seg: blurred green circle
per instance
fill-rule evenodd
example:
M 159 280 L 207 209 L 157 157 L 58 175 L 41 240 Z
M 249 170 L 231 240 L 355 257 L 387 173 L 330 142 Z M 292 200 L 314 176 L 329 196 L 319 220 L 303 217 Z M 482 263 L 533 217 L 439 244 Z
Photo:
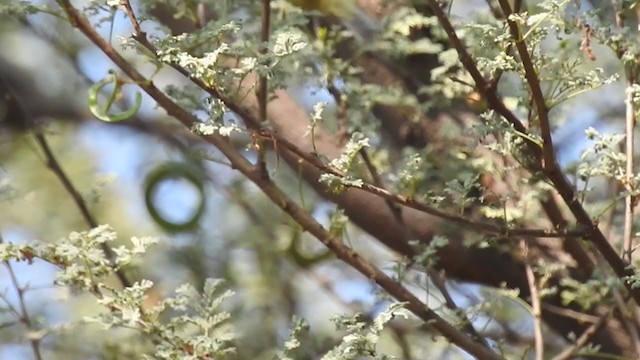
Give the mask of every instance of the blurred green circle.
M 196 230 L 205 209 L 204 178 L 202 171 L 198 167 L 191 163 L 185 162 L 167 162 L 154 169 L 146 176 L 144 184 L 145 198 L 145 203 L 148 211 L 153 220 L 162 228 L 167 231 L 172 233 L 187 232 Z M 190 218 L 184 221 L 173 221 L 163 217 L 154 202 L 155 191 L 160 184 L 166 180 L 183 179 L 194 185 L 199 195 L 199 201 L 195 212 Z

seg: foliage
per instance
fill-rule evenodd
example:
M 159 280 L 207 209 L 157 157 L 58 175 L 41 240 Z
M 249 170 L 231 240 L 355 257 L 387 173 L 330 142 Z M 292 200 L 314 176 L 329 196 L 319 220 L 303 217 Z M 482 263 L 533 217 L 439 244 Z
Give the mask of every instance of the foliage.
M 0 205 L 8 210 L 0 216 L 0 253 L 12 290 L 2 294 L 0 313 L 8 329 L 21 322 L 27 329 L 19 342 L 29 345 L 35 358 L 90 355 L 155 359 L 350 359 L 433 358 L 446 355 L 448 343 L 477 358 L 570 357 L 579 353 L 633 358 L 640 326 L 632 315 L 640 302 L 637 250 L 640 178 L 635 161 L 640 79 L 636 2 L 546 0 L 523 7 L 522 1 L 487 1 L 479 13 L 466 12 L 469 2 L 407 1 L 358 2 L 359 10 L 333 1 L 175 1 L 171 0 L 91 1 L 81 6 L 65 0 L 43 3 L 0 1 L 0 47 L 27 33 L 40 42 L 26 46 L 29 60 L 47 57 L 41 46 L 68 62 L 83 91 L 71 90 L 67 76 L 49 89 L 48 75 L 62 74 L 55 64 L 41 63 L 36 70 L 20 71 L 18 54 L 0 58 Z M 31 305 L 27 298 L 35 290 L 18 279 L 31 268 L 46 264 L 56 277 L 45 285 L 72 293 L 63 317 L 69 327 L 55 325 L 48 304 Z M 101 156 L 115 159 L 129 183 L 105 185 L 100 169 L 105 163 L 85 150 L 102 142 Z M 191 212 L 180 208 L 189 196 L 171 181 L 184 178 L 198 191 Z M 173 222 L 162 209 L 193 214 L 185 223 Z M 83 59 L 86 49 L 107 56 L 109 64 Z M 51 29 L 75 30 L 73 41 Z M 90 114 L 103 123 L 77 125 Z M 334 319 L 335 329 L 326 323 L 332 313 L 349 313 Z M 87 99 L 81 107 L 73 105 L 80 93 Z M 544 326 L 554 329 L 558 337 L 542 331 Z M 589 112 L 599 119 L 586 124 Z M 36 305 L 41 317 L 30 316 Z M 581 136 L 562 137 L 563 131 Z M 534 330 L 522 330 L 531 321 Z

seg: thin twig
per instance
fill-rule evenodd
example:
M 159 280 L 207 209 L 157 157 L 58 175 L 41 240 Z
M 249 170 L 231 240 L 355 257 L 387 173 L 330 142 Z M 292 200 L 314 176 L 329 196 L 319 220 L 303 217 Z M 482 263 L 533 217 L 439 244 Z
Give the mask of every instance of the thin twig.
M 220 134 L 202 135 L 202 137 L 216 147 L 228 158 L 232 165 L 236 169 L 263 191 L 272 202 L 279 207 L 307 231 L 313 235 L 333 252 L 337 257 L 374 282 L 399 301 L 407 303 L 406 308 L 439 332 L 453 343 L 473 355 L 481 359 L 499 359 L 500 357 L 491 350 L 481 345 L 451 325 L 430 309 L 411 292 L 344 244 L 341 239 L 334 236 L 301 207 L 293 201 L 275 184 L 268 178 L 264 178 L 260 172 L 230 144 Z M 118 52 L 97 33 L 89 21 L 67 0 L 57 0 L 68 16 L 71 24 L 77 28 L 115 63 L 166 111 L 190 129 L 197 120 L 194 116 L 176 104 L 154 85 L 152 81 L 146 78 L 127 62 Z
M 544 360 L 544 338 L 542 332 L 542 315 L 541 300 L 535 276 L 531 264 L 528 252 L 528 247 L 525 241 L 521 241 L 522 255 L 525 266 L 525 271 L 530 291 L 534 331 L 535 351 L 535 360 Z
M 338 133 L 340 133 L 341 137 L 348 137 L 349 135 L 347 130 L 348 126 L 347 120 L 348 120 L 346 111 L 347 109 L 347 105 L 341 92 L 337 87 L 330 83 L 329 82 L 327 88 L 337 105 L 338 117 Z M 359 154 L 368 170 L 372 181 L 375 186 L 382 189 L 386 189 L 384 182 L 377 169 L 373 163 L 365 147 L 360 149 Z M 403 223 L 402 214 L 402 209 L 393 202 L 387 199 L 386 202 L 391 212 L 399 223 Z M 404 228 L 406 232 L 406 227 L 404 227 Z
M 365 148 L 361 148 L 359 153 L 365 164 L 371 176 L 374 185 L 379 188 L 386 190 L 383 180 L 372 161 Z M 394 216 L 399 223 L 403 223 L 402 214 L 402 208 L 396 203 L 389 199 L 384 199 L 387 205 Z M 406 226 L 404 226 L 406 232 Z
M 428 273 L 429 277 L 442 295 L 445 301 L 445 306 L 456 313 L 461 319 L 462 323 L 462 329 L 466 331 L 470 336 L 485 346 L 490 347 L 490 345 L 485 337 L 481 335 L 475 328 L 472 323 L 463 311 L 463 310 L 459 308 L 453 299 L 446 286 L 445 279 L 442 273 L 439 273 L 431 269 Z
M 567 237 L 563 243 L 564 248 L 574 259 L 580 268 L 584 270 L 585 274 L 591 274 L 595 269 L 596 265 L 594 260 L 582 245 L 579 238 L 575 238 Z M 570 223 L 565 217 L 562 210 L 559 205 L 556 196 L 548 196 L 539 200 L 543 210 L 547 217 L 553 224 L 554 228 L 563 229 L 570 227 Z
M 51 170 L 61 183 L 76 205 L 86 223 L 90 228 L 94 228 L 99 225 L 89 210 L 84 200 L 64 171 L 54 154 L 49 145 L 44 134 L 43 129 L 36 127 L 33 132 L 36 141 L 44 154 L 47 167 Z M 116 274 L 121 284 L 125 287 L 129 287 L 133 284 L 127 277 L 122 269 L 117 269 Z M 23 115 L 31 117 L 29 109 L 22 103 L 22 98 L 14 97 L 16 105 L 20 107 Z M 115 255 L 112 249 L 105 243 L 101 243 L 102 248 L 109 260 L 113 262 Z
M 553 305 L 549 303 L 543 303 L 542 307 L 546 312 L 553 313 L 559 315 L 563 317 L 574 319 L 578 322 L 583 323 L 593 323 L 597 322 L 599 318 L 596 316 L 585 313 L 580 312 L 567 307 L 565 308 Z
M 633 321 L 633 317 L 634 311 L 638 311 L 634 306 L 631 310 L 628 305 L 627 307 L 627 302 L 618 290 L 616 290 L 611 293 L 619 313 L 618 317 L 622 323 L 625 327 L 635 349 L 636 354 L 640 354 L 640 336 L 638 332 L 638 328 L 637 323 Z
M 626 190 L 625 201 L 623 244 L 623 258 L 630 262 L 632 261 L 633 245 L 633 226 L 635 202 L 633 178 L 634 176 L 634 133 L 636 121 L 635 108 L 633 102 L 633 92 L 630 87 L 634 85 L 634 81 L 632 74 L 628 74 L 626 102 L 625 130 L 626 134 L 625 150 L 626 160 L 626 178 L 624 184 Z M 630 68 L 628 72 L 632 71 Z
M 625 144 L 626 166 L 625 170 L 626 178 L 621 182 L 626 191 L 625 199 L 624 222 L 623 235 L 622 258 L 631 263 L 634 247 L 632 240 L 633 238 L 633 222 L 635 202 L 633 194 L 634 155 L 634 133 L 636 120 L 635 107 L 633 101 L 633 91 L 631 91 L 632 86 L 637 82 L 636 73 L 632 65 L 625 67 L 627 89 L 625 101 L 625 131 L 626 139 Z M 633 321 L 629 314 L 638 315 L 638 306 L 629 308 L 618 290 L 613 289 L 613 297 L 620 314 L 620 320 L 624 325 L 635 347 L 636 354 L 640 354 L 640 336 L 638 327 L 638 323 Z M 623 30 L 624 22 L 621 16 L 621 11 L 620 4 L 615 0 L 610 1 L 615 14 L 616 24 L 619 30 Z M 613 217 L 615 211 L 611 210 L 611 216 Z M 620 187 L 616 182 L 613 187 Z
M 622 184 L 626 191 L 625 200 L 622 258 L 631 263 L 633 254 L 635 248 L 633 243 L 634 229 L 633 225 L 634 221 L 634 210 L 636 203 L 636 198 L 633 194 L 634 190 L 634 185 L 633 180 L 634 176 L 635 158 L 634 148 L 635 144 L 634 137 L 636 121 L 636 110 L 633 100 L 634 95 L 631 89 L 637 82 L 637 75 L 632 66 L 626 67 L 627 87 L 625 103 L 626 108 L 625 121 L 625 132 L 626 138 L 625 145 L 626 165 L 625 169 L 626 177 Z M 637 315 L 639 311 L 637 307 L 628 310 L 618 291 L 614 291 L 614 297 L 620 310 L 620 316 L 635 346 L 636 354 L 640 354 L 640 336 L 637 322 L 632 321 L 627 315 L 630 312 Z
M 471 322 L 463 312 L 458 307 L 446 287 L 444 276 L 441 274 L 433 270 L 429 270 L 428 273 L 429 277 L 442 295 L 445 301 L 447 308 L 457 313 L 462 318 L 463 324 L 463 328 L 468 334 L 486 347 L 490 347 L 488 341 L 478 333 Z M 381 189 L 385 190 L 383 181 L 374 165 L 368 155 L 365 148 L 361 148 L 360 154 L 368 169 L 376 186 Z M 388 199 L 385 199 L 388 206 L 399 222 L 403 224 L 402 213 L 402 209 L 395 203 Z M 404 225 L 405 232 L 409 233 L 409 229 Z M 414 236 L 411 234 L 407 234 L 407 239 Z
M 621 14 L 621 8 L 619 0 L 611 0 L 612 7 L 615 15 L 615 21 L 616 25 L 618 28 L 622 28 L 624 24 L 623 21 Z
M 564 245 L 566 251 L 572 256 L 579 266 L 589 274 L 593 272 L 595 265 L 593 261 L 577 239 L 567 238 L 563 245 Z M 553 195 L 545 198 L 540 200 L 543 210 L 553 224 L 555 228 L 564 228 L 568 227 L 568 222 L 565 218 Z M 522 11 L 523 4 L 523 0 L 515 0 L 513 10 L 517 14 Z M 496 76 L 491 80 L 492 87 L 496 87 L 503 72 L 499 71 Z M 504 52 L 510 53 L 513 45 L 509 44 Z
M 412 198 L 397 194 L 392 193 L 386 190 L 370 184 L 364 181 L 359 189 L 392 201 L 398 204 L 447 220 L 464 225 L 472 229 L 507 238 L 516 237 L 560 238 L 571 237 L 579 237 L 588 235 L 588 233 L 578 229 L 574 230 L 568 229 L 546 230 L 548 229 L 510 229 L 501 227 L 488 223 L 470 220 L 468 217 L 460 216 L 442 211 Z M 264 132 L 263 136 L 275 139 L 282 148 L 285 148 L 303 160 L 313 165 L 324 172 L 340 177 L 344 177 L 347 175 L 323 163 L 321 159 L 298 148 L 292 143 L 276 134 L 269 132 Z
M 559 354 L 555 356 L 552 360 L 567 360 L 573 358 L 583 346 L 585 346 L 588 342 L 607 322 L 611 317 L 613 313 L 613 308 L 607 312 L 607 313 L 600 317 L 597 321 L 593 323 L 569 346 Z
M 542 170 L 560 195 L 576 219 L 587 231 L 585 238 L 591 241 L 620 279 L 635 278 L 637 275 L 634 269 L 618 256 L 617 252 L 608 241 L 581 203 L 572 185 L 563 173 L 558 163 L 554 161 L 550 163 L 545 160 L 553 149 L 546 150 L 547 154 L 543 155 L 540 148 L 526 136 L 525 141 L 531 153 L 537 161 L 532 164 L 534 170 Z M 505 118 L 518 132 L 527 135 L 528 133 L 521 122 L 514 113 L 509 110 L 499 96 L 494 86 L 486 81 L 480 72 L 473 59 L 462 42 L 458 37 L 450 21 L 438 5 L 437 0 L 428 0 L 431 9 L 459 55 L 461 61 L 476 83 L 476 87 L 487 101 L 489 107 Z M 623 281 L 624 286 L 629 292 L 636 303 L 640 305 L 640 288 L 633 288 L 631 282 Z M 537 105 L 539 110 L 545 110 L 544 103 Z M 550 144 L 549 139 L 544 144 Z
M 62 168 L 50 147 L 46 138 L 41 130 L 36 130 L 34 134 L 36 141 L 44 153 L 47 167 L 51 170 L 61 183 L 76 205 L 84 220 L 90 228 L 94 228 L 99 225 L 90 211 L 85 201 Z M 125 287 L 131 287 L 133 283 L 124 272 L 122 269 L 116 269 L 115 273 L 121 284 Z M 109 245 L 105 243 L 101 243 L 101 247 L 111 262 L 115 258 L 115 254 Z
M 262 0 L 261 22 L 260 55 L 265 56 L 268 52 L 268 44 L 270 32 L 270 19 L 271 9 L 270 0 Z M 260 123 L 264 125 L 267 121 L 268 85 L 268 81 L 267 74 L 259 74 L 257 93 L 259 116 Z M 266 147 L 262 138 L 258 136 L 255 140 L 258 152 L 258 166 L 264 177 L 268 176 L 266 161 Z
M 535 106 L 540 126 L 540 131 L 543 142 L 542 152 L 544 161 L 542 165 L 544 169 L 548 168 L 556 163 L 555 154 L 551 134 L 551 128 L 548 110 L 537 73 L 525 42 L 520 33 L 518 25 L 515 21 L 510 19 L 510 16 L 513 12 L 511 6 L 507 0 L 498 0 L 507 20 L 507 22 L 522 64 L 525 72 L 525 77 L 529 85 L 533 102 Z
M 447 35 L 451 44 L 456 50 L 462 64 L 474 80 L 476 88 L 480 91 L 487 101 L 487 104 L 510 123 L 516 131 L 526 134 L 527 130 L 526 128 L 513 112 L 508 109 L 495 90 L 495 85 L 486 80 L 476 65 L 474 59 L 468 51 L 463 43 L 457 35 L 453 26 L 446 15 L 439 6 L 437 0 L 429 0 L 429 5 L 440 24 Z M 526 137 L 524 140 L 531 143 Z M 532 146 L 536 147 L 538 146 L 532 143 Z
M 445 304 L 447 308 L 455 312 L 462 318 L 463 324 L 463 328 L 466 332 L 480 343 L 489 348 L 490 346 L 487 340 L 477 332 L 472 323 L 462 311 L 458 307 L 446 287 L 445 280 L 443 275 L 433 270 L 429 270 L 428 274 L 434 284 L 438 289 L 445 300 Z M 365 148 L 361 148 L 359 153 L 367 168 L 371 176 L 374 185 L 379 188 L 386 191 L 386 188 L 383 180 L 367 152 Z M 389 199 L 384 199 L 387 205 L 396 218 L 399 223 L 403 224 L 403 229 L 407 238 L 411 238 L 416 237 L 410 231 L 408 227 L 404 226 L 404 221 L 402 215 L 402 208 L 396 203 Z M 339 109 L 347 109 L 339 90 L 333 86 L 330 86 L 330 92 L 337 103 Z M 396 334 L 401 342 L 403 339 L 400 334 Z M 346 123 L 344 127 L 346 132 Z
M 138 35 L 142 33 L 143 33 L 141 29 L 140 25 L 133 11 L 129 0 L 120 0 L 120 4 L 124 9 L 132 24 L 134 30 L 134 34 Z
M 27 328 L 28 332 L 35 332 L 35 327 L 28 312 L 25 300 L 25 295 L 26 289 L 21 286 L 13 269 L 9 261 L 5 261 L 4 264 L 7 269 L 12 286 L 15 288 L 18 296 L 19 310 L 14 310 L 19 319 Z M 35 358 L 39 360 L 43 359 L 40 348 L 40 337 L 36 336 L 27 336 Z M 0 233 L 0 243 L 4 242 Z M 14 307 L 7 302 L 12 309 Z
M 361 189 L 397 203 L 447 220 L 467 225 L 473 229 L 505 237 L 535 237 L 552 238 L 581 237 L 588 236 L 587 232 L 581 230 L 559 229 L 555 230 L 537 229 L 506 229 L 486 223 L 475 222 L 465 217 L 446 213 L 407 197 L 392 194 L 385 190 L 369 184 L 365 182 Z M 325 165 L 318 157 L 302 150 L 292 143 L 278 134 L 264 128 L 260 130 L 260 136 L 274 141 L 307 162 L 326 172 L 337 176 L 344 177 L 342 173 Z M 193 76 L 185 69 L 175 64 L 171 64 L 172 68 L 191 80 L 195 84 L 216 98 L 221 100 L 229 109 L 247 120 L 252 118 L 247 112 L 224 97 L 218 90 L 207 85 Z M 155 54 L 157 49 L 144 37 L 136 38 L 142 45 Z M 143 77 L 133 78 L 137 75 L 127 74 L 146 90 L 142 81 L 148 81 Z M 155 96 L 165 96 L 152 83 L 149 90 L 158 94 Z M 123 69 L 128 65 L 124 59 L 119 63 L 116 57 L 114 62 Z M 170 116 L 179 117 L 173 113 L 183 112 L 177 107 L 172 106 Z M 118 54 L 111 48 L 102 51 L 109 52 L 113 51 L 113 57 Z M 96 38 L 95 41 L 109 45 L 100 38 Z M 247 121 L 248 125 L 255 121 Z M 521 129 L 526 129 L 520 124 Z M 519 122 L 513 114 L 514 119 Z
M 362 309 L 354 302 L 345 301 L 334 289 L 332 281 L 312 270 L 308 270 L 304 272 L 323 289 L 327 295 L 329 297 L 341 306 L 347 309 L 353 313 L 361 313 Z M 403 359 L 412 360 L 413 356 L 411 352 L 411 347 L 406 335 L 407 330 L 401 327 L 399 324 L 392 322 L 388 324 L 389 328 L 393 333 L 397 340 L 403 356 Z M 367 320 L 372 320 L 370 316 Z

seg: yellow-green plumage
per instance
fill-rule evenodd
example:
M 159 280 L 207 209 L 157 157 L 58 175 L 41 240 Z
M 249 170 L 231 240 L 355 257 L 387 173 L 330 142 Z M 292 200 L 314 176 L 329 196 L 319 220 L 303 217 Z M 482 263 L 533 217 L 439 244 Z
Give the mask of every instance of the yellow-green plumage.
M 287 0 L 291 3 L 296 6 L 305 10 L 315 10 L 328 15 L 333 15 L 345 19 L 351 18 L 355 14 L 356 8 L 355 0 Z

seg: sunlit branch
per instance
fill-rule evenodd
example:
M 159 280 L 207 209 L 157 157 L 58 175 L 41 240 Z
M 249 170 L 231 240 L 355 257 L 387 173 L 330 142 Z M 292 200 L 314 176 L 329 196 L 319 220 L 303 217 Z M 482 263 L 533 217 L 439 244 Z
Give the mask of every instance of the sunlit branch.
M 621 259 L 582 205 L 576 195 L 575 190 L 564 174 L 555 159 L 555 154 L 551 158 L 552 162 L 542 162 L 543 157 L 548 160 L 549 154 L 543 155 L 538 145 L 526 140 L 531 153 L 536 159 L 542 170 L 553 185 L 573 214 L 579 224 L 584 227 L 588 234 L 584 237 L 592 242 L 623 283 L 626 288 L 632 295 L 635 302 L 640 305 L 640 288 L 635 288 L 625 279 L 637 277 L 634 269 Z M 446 33 L 457 52 L 464 67 L 470 74 L 476 83 L 476 87 L 486 99 L 489 106 L 508 121 L 513 126 L 515 130 L 524 134 L 528 133 L 520 121 L 505 105 L 497 93 L 495 87 L 490 87 L 462 42 L 458 37 L 451 23 L 438 4 L 437 0 L 428 0 L 431 9 Z M 545 151 L 553 151 L 552 148 Z M 544 108 L 539 105 L 539 109 Z
M 268 178 L 263 177 L 261 173 L 228 142 L 219 134 L 201 136 L 219 149 L 229 160 L 234 168 L 240 172 L 262 190 L 267 197 L 306 230 L 312 234 L 333 252 L 337 257 L 380 286 L 388 293 L 399 301 L 406 302 L 406 308 L 450 340 L 450 341 L 476 357 L 484 359 L 501 359 L 493 351 L 481 345 L 448 323 L 421 301 L 410 291 L 348 247 L 338 238 L 334 236 L 302 208 L 294 202 L 275 184 Z M 117 51 L 98 34 L 86 18 L 67 0 L 58 0 L 70 18 L 71 24 L 77 28 L 115 63 L 166 111 L 190 129 L 196 122 L 194 116 L 176 104 L 125 60 Z

